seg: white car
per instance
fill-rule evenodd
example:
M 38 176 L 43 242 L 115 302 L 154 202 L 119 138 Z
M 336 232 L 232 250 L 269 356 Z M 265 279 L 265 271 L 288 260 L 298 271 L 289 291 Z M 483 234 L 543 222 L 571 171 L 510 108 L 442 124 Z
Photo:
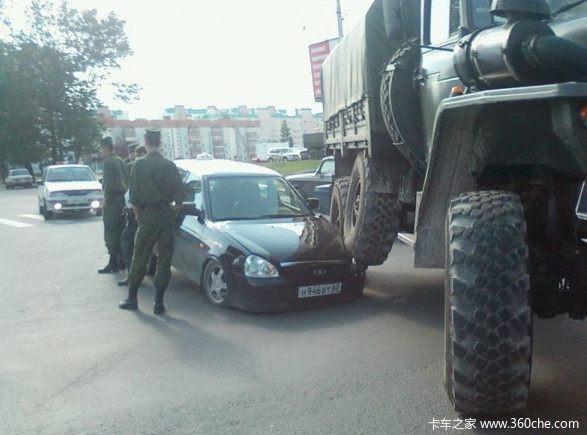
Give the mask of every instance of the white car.
M 56 212 L 65 211 L 85 212 L 94 211 L 97 215 L 101 214 L 104 201 L 102 186 L 90 168 L 85 165 L 56 165 L 47 167 L 44 182 L 40 184 L 38 191 L 39 212 L 47 220 L 51 219 Z
M 301 160 L 300 154 L 297 150 L 290 148 L 273 148 L 269 150 L 269 159 L 268 157 L 269 162 L 283 162 Z
M 5 180 L 6 189 L 8 190 L 13 189 L 18 186 L 31 187 L 33 186 L 33 178 L 27 169 L 11 169 L 8 176 Z

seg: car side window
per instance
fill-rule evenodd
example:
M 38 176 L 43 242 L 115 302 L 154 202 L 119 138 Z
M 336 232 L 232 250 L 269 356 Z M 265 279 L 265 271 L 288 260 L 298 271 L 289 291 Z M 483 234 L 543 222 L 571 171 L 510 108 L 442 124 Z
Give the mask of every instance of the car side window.
M 334 175 L 335 171 L 335 164 L 334 160 L 325 160 L 322 164 L 320 171 L 320 174 L 323 175 L 330 176 Z
M 432 0 L 430 12 L 430 44 L 435 45 L 444 43 L 459 32 L 460 24 L 460 0 Z
M 185 197 L 185 202 L 191 202 L 195 203 L 198 208 L 203 208 L 203 199 L 202 182 L 201 178 L 192 174 L 189 174 L 184 185 Z
M 199 209 L 203 209 L 203 195 L 201 178 L 192 174 L 188 174 L 184 184 L 184 190 L 185 194 L 184 199 L 185 202 L 194 202 Z M 196 216 L 189 215 L 184 217 L 181 226 L 185 229 L 198 233 L 202 230 L 202 225 Z

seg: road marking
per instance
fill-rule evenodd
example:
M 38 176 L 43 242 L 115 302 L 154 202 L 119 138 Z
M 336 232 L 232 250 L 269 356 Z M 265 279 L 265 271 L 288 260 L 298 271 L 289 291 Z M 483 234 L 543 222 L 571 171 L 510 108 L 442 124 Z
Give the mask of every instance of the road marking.
M 13 227 L 18 228 L 32 227 L 33 226 L 29 224 L 11 220 L 0 218 L 0 224 L 2 224 Z
M 44 217 L 42 216 L 30 214 L 21 214 L 23 215 L 19 215 L 19 217 L 27 218 L 42 221 L 44 221 Z

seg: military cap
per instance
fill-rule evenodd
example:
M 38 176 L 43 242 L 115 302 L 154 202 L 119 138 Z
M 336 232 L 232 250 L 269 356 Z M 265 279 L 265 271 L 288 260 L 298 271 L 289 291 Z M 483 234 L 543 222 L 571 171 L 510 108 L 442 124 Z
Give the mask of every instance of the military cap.
M 112 150 L 114 146 L 112 138 L 110 136 L 102 138 L 101 142 L 101 146 L 108 148 Z
M 145 138 L 146 142 L 152 146 L 159 146 L 161 142 L 161 131 L 157 129 L 148 129 L 150 130 L 146 130 Z

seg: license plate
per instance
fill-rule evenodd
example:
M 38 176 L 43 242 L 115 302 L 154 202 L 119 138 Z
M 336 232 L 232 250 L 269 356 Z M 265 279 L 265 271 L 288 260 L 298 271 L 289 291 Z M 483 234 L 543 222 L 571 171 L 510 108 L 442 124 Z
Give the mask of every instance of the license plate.
M 335 294 L 340 294 L 342 290 L 342 283 L 333 283 L 331 284 L 324 284 L 307 286 L 303 286 L 299 287 L 298 292 L 298 298 L 302 298 L 317 297 Z
M 67 203 L 70 204 L 74 205 L 79 204 L 83 204 L 89 201 L 87 199 L 84 195 L 80 197 L 73 198 L 69 197 Z

